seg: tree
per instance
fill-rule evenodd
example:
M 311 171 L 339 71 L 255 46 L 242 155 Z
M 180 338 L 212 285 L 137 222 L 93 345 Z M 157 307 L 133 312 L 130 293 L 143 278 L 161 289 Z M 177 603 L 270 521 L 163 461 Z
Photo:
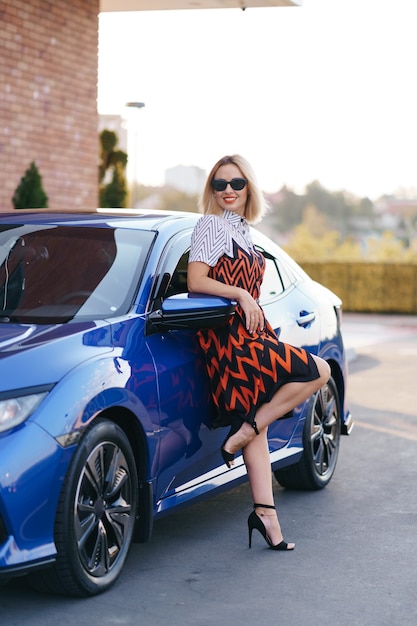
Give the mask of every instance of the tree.
M 323 187 L 317 180 L 306 186 L 306 204 L 314 205 L 317 209 L 327 217 L 332 227 L 340 232 L 341 236 L 344 237 L 351 231 L 351 219 L 353 208 L 351 203 L 344 192 L 330 192 Z
M 407 250 L 405 243 L 397 238 L 391 231 L 385 231 L 380 238 L 368 238 L 366 241 L 366 248 L 364 256 L 365 256 L 366 260 L 377 262 L 401 262 L 409 260 L 413 256 L 410 250 Z
M 125 170 L 128 158 L 127 153 L 122 150 L 116 149 L 118 141 L 117 133 L 104 129 L 100 134 L 99 190 L 100 205 L 104 208 L 122 208 L 126 206 L 127 194 L 127 187 L 125 175 Z M 110 178 L 109 182 L 105 181 Z
M 316 261 L 357 260 L 361 259 L 361 251 L 360 244 L 348 238 L 343 240 L 339 231 L 332 228 L 329 224 L 328 216 L 318 211 L 315 205 L 310 204 L 305 207 L 303 214 L 303 221 L 293 229 L 291 239 L 283 247 L 299 263 Z
M 36 165 L 35 162 L 31 162 L 30 166 L 26 171 L 14 193 L 12 200 L 13 205 L 15 209 L 38 208 L 48 208 L 48 197 L 45 192 L 42 185 L 42 178 Z
M 101 187 L 99 196 L 100 202 L 100 206 L 103 208 L 121 208 L 126 206 L 127 190 L 126 181 L 123 168 L 120 163 L 119 163 L 114 166 L 112 179 L 110 183 Z
M 285 185 L 278 193 L 270 195 L 267 199 L 271 209 L 266 216 L 269 224 L 281 234 L 289 232 L 298 224 L 302 221 L 302 214 L 305 203 L 305 197 L 297 194 L 287 187 Z
M 268 199 L 271 209 L 267 217 L 268 223 L 282 235 L 286 235 L 302 222 L 304 212 L 307 206 L 313 206 L 323 215 L 327 218 L 328 227 L 338 231 L 342 238 L 354 235 L 361 235 L 366 228 L 367 233 L 374 230 L 374 204 L 367 198 L 359 199 L 345 191 L 329 192 L 316 180 L 306 186 L 304 195 L 298 195 L 285 186 L 275 194 L 269 195 Z

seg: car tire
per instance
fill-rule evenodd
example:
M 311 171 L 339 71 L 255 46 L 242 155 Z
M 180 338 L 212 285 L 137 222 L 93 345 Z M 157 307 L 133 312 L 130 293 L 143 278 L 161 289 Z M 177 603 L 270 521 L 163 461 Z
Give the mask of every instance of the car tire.
M 323 488 L 330 482 L 335 470 L 339 451 L 341 427 L 341 411 L 338 391 L 334 379 L 330 378 L 327 384 L 309 399 L 307 406 L 307 414 L 303 434 L 303 443 L 304 451 L 302 457 L 296 464 L 274 471 L 275 478 L 285 488 L 300 490 L 318 490 Z
M 132 539 L 136 518 L 138 499 L 138 481 L 134 456 L 128 440 L 122 429 L 109 420 L 99 419 L 89 428 L 76 451 L 64 483 L 58 506 L 55 527 L 55 540 L 57 551 L 57 560 L 51 568 L 34 573 L 30 578 L 31 585 L 38 590 L 78 597 L 93 596 L 106 590 L 114 583 L 122 571 Z

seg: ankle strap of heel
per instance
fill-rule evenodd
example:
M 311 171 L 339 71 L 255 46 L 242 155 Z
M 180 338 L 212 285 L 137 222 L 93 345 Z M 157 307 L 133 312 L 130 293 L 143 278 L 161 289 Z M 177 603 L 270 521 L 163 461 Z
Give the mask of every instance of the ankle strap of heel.
M 253 507 L 254 509 L 258 508 L 275 509 L 275 507 L 274 505 L 270 505 L 264 504 L 254 503 Z

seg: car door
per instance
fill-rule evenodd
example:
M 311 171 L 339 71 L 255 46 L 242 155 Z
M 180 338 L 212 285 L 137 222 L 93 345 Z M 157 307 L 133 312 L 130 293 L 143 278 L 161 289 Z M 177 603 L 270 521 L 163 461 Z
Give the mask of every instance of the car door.
M 208 377 L 195 330 L 190 329 L 155 331 L 149 330 L 146 340 L 157 373 L 160 414 L 159 448 L 156 460 L 157 490 L 157 511 L 170 506 L 169 500 L 177 501 L 186 490 L 191 498 L 194 489 L 223 470 L 219 449 L 224 433 L 222 429 L 212 431 L 211 424 L 215 411 L 211 396 Z M 191 231 L 174 237 L 165 248 L 159 264 L 157 281 L 149 307 L 150 311 L 157 309 L 162 298 L 187 291 L 187 273 Z
M 265 313 L 266 317 L 277 333 L 281 340 L 298 347 L 303 347 L 317 354 L 320 337 L 319 305 L 302 288 L 302 277 L 296 273 L 286 254 L 276 247 L 268 248 L 262 239 L 262 245 L 256 245 L 265 258 L 265 271 L 261 291 L 260 303 Z
M 305 348 L 313 353 L 317 353 L 320 335 L 320 327 L 319 312 L 317 304 L 299 288 L 303 278 L 295 272 L 284 253 L 280 255 L 280 250 L 275 247 L 269 249 L 262 239 L 262 245 L 257 246 L 265 258 L 265 271 L 261 291 L 260 303 L 268 320 L 279 336 L 280 340 L 295 346 Z M 269 439 L 270 449 L 272 453 L 285 447 L 291 439 L 302 416 L 301 408 L 297 408 L 290 418 L 273 422 L 269 429 Z

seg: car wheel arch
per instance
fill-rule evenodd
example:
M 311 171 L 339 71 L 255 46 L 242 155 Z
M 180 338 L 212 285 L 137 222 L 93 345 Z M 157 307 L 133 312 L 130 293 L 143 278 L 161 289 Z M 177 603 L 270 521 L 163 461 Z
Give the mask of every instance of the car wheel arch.
M 146 442 L 146 434 L 141 424 L 135 415 L 128 409 L 124 407 L 112 407 L 104 410 L 95 417 L 95 419 L 106 419 L 115 423 L 123 430 L 130 442 L 135 459 L 137 470 L 138 480 L 144 480 L 146 476 L 146 469 L 148 456 L 148 452 Z
M 149 459 L 149 452 L 145 430 L 135 414 L 125 407 L 111 407 L 101 412 L 96 419 L 103 418 L 113 422 L 121 428 L 130 442 L 135 460 L 139 493 L 137 519 L 133 542 L 138 543 L 143 543 L 149 541 L 152 533 L 153 519 L 153 495 L 152 482 L 147 479 L 147 470 Z
M 52 566 L 29 577 L 30 584 L 37 590 L 79 597 L 93 596 L 109 588 L 121 573 L 133 537 L 137 516 L 139 496 L 135 460 L 128 436 L 117 423 L 102 414 L 90 423 L 83 434 L 64 480 L 56 514 L 54 535 L 57 548 L 57 558 Z
M 337 389 L 339 402 L 341 411 L 341 429 L 343 429 L 343 418 L 344 420 L 343 410 L 345 399 L 345 382 L 343 374 L 339 365 L 335 360 L 331 359 L 327 361 L 331 369 L 331 376 L 335 384 Z

